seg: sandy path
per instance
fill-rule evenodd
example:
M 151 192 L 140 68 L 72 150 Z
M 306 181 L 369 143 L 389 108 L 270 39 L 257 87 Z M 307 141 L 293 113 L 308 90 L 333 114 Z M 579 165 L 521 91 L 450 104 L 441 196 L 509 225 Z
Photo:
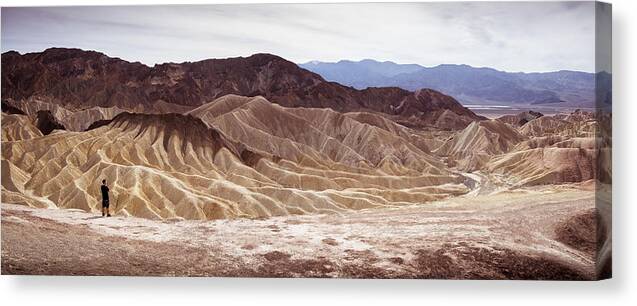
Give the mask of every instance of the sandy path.
M 390 209 L 374 209 L 342 214 L 292 216 L 255 220 L 246 219 L 207 221 L 158 221 L 122 216 L 103 218 L 77 210 L 39 209 L 2 203 L 2 273 L 8 274 L 169 275 L 203 276 L 341 277 L 460 278 L 531 279 L 595 279 L 595 226 L 595 198 L 592 192 L 566 188 L 552 191 L 532 191 L 485 196 L 458 198 L 425 205 Z

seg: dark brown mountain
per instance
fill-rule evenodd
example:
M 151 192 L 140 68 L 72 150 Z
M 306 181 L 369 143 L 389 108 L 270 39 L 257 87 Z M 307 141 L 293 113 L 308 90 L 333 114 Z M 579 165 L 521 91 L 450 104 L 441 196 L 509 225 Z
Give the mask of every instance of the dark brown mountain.
M 17 108 L 10 105 L 4 101 L 2 101 L 1 106 L 2 112 L 4 112 L 8 114 L 19 114 L 23 115 L 25 114 L 22 110 Z
M 433 125 L 444 110 L 449 110 L 458 116 L 461 127 L 466 126 L 467 122 L 483 119 L 461 105 L 453 98 L 433 90 L 421 90 L 415 93 L 395 87 L 373 88 L 358 90 L 325 80 L 319 75 L 306 70 L 287 60 L 270 54 L 256 54 L 245 58 L 211 59 L 196 62 L 168 63 L 150 67 L 137 62 L 132 63 L 97 52 L 77 49 L 51 48 L 39 53 L 20 54 L 12 50 L 2 54 L 2 98 L 14 100 L 14 106 L 31 98 L 59 105 L 69 110 L 74 111 L 95 107 L 117 107 L 138 112 L 183 112 L 227 94 L 235 94 L 245 96 L 263 96 L 270 101 L 288 107 L 330 108 L 341 112 L 356 111 L 374 111 L 396 116 L 403 119 L 408 118 L 416 125 Z M 415 120 L 422 117 L 427 120 Z

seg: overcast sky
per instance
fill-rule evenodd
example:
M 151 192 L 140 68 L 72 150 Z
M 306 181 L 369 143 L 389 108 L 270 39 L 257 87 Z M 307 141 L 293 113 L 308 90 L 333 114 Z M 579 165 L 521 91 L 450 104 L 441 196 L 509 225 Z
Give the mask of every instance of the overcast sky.
M 304 4 L 177 6 L 64 7 L 50 8 L 2 8 L 2 51 L 15 50 L 21 53 L 38 52 L 50 47 L 73 47 L 95 50 L 130 61 L 138 61 L 150 65 L 157 63 L 193 61 L 209 58 L 244 56 L 263 52 L 275 54 L 298 63 L 314 60 L 327 61 L 372 59 L 434 66 L 440 64 L 466 64 L 479 67 L 490 67 L 507 71 L 551 71 L 564 69 L 594 72 L 595 7 L 593 2 L 479 3 Z

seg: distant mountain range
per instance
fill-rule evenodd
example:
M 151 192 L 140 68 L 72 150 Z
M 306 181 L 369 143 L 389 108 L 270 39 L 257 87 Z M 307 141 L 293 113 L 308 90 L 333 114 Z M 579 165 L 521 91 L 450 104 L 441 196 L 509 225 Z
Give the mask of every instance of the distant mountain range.
M 341 60 L 335 63 L 313 61 L 298 65 L 320 75 L 327 80 L 336 82 L 359 89 L 374 87 L 394 86 L 412 91 L 422 88 L 429 88 L 441 91 L 454 97 L 464 104 L 533 105 L 539 104 L 581 107 L 596 107 L 595 101 L 599 101 L 601 106 L 610 106 L 612 98 L 611 89 L 611 74 L 603 72 L 597 74 L 565 70 L 542 73 L 511 73 L 488 68 L 478 68 L 466 65 L 440 65 L 433 67 L 425 67 L 415 64 L 398 64 L 387 61 L 383 62 L 368 59 L 360 61 Z

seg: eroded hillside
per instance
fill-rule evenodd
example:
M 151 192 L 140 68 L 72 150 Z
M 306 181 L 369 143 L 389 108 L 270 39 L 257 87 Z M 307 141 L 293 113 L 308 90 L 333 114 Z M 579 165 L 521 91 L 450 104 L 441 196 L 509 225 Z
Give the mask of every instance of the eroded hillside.
M 183 114 L 146 114 L 122 113 L 83 132 L 55 129 L 45 136 L 36 125 L 39 119 L 26 115 L 2 113 L 2 201 L 40 207 L 79 208 L 88 211 L 99 210 L 99 182 L 105 178 L 111 185 L 115 213 L 157 219 L 183 218 L 188 219 L 250 218 L 313 213 L 338 213 L 369 208 L 398 207 L 424 203 L 455 196 L 549 184 L 555 185 L 595 180 L 610 184 L 610 139 L 601 134 L 604 124 L 611 122 L 590 113 L 578 112 L 565 116 L 541 116 L 520 126 L 492 120 L 471 123 L 464 129 L 456 131 L 414 129 L 398 124 L 379 114 L 362 112 L 343 113 L 328 109 L 285 107 L 269 102 L 266 98 L 227 95 Z

